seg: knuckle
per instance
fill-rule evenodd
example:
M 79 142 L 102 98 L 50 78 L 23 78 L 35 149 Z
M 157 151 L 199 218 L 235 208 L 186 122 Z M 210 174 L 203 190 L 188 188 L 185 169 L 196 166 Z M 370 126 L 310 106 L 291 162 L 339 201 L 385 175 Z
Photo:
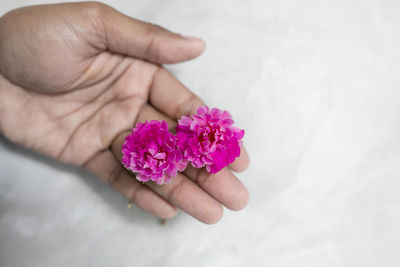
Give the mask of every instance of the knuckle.
M 218 222 L 222 219 L 223 215 L 223 209 L 222 205 L 215 205 L 209 212 L 209 216 L 207 220 L 207 221 L 204 222 L 207 224 L 214 224 Z
M 141 189 L 140 185 L 137 186 L 132 188 L 128 196 L 127 197 L 130 202 L 135 203 L 137 204 L 140 199 Z M 140 204 L 140 201 L 139 202 Z
M 108 14 L 111 9 L 110 7 L 102 3 L 98 2 L 86 2 L 82 8 L 81 9 L 82 13 L 83 12 L 84 16 L 86 16 L 87 20 L 86 20 L 89 25 L 93 26 L 93 28 L 103 30 L 103 21 Z
M 144 33 L 147 39 L 147 42 L 145 54 L 148 59 L 155 62 L 164 61 L 169 62 L 173 62 L 173 59 L 171 59 L 171 54 L 163 54 L 162 52 L 163 40 L 166 38 L 175 36 L 176 34 L 173 33 L 158 25 L 153 24 L 145 22 Z
M 85 2 L 84 10 L 95 17 L 100 17 L 106 12 L 109 7 L 106 5 L 100 2 L 96 1 Z
M 81 38 L 85 40 L 90 44 L 96 47 L 104 48 L 104 47 L 107 42 L 107 21 L 110 21 L 109 17 L 110 13 L 113 9 L 105 4 L 98 2 L 85 2 L 80 8 L 79 12 L 82 16 L 82 26 L 83 32 L 79 31 L 75 32 L 81 36 Z
M 195 179 L 196 183 L 200 185 L 200 186 L 204 185 L 211 175 L 211 174 L 206 171 L 205 169 L 201 169 L 198 173 Z
M 150 34 L 148 38 L 149 38 L 147 44 L 146 50 L 145 53 L 146 57 L 152 59 L 150 60 L 158 61 L 159 57 L 159 47 L 157 44 L 156 35 L 154 34 Z
M 116 168 L 114 168 L 106 177 L 106 181 L 109 185 L 114 186 L 118 183 L 121 178 L 122 172 L 123 172 L 122 168 L 118 167 Z
M 145 27 L 147 34 L 151 35 L 155 35 L 159 34 L 163 32 L 167 32 L 165 31 L 167 30 L 162 27 L 156 24 L 148 23 L 150 22 L 145 22 L 145 25 L 148 27 Z
M 179 194 L 181 194 L 182 191 L 184 186 L 184 181 L 183 179 L 177 183 L 168 193 L 166 197 L 167 200 L 173 202 L 174 202 Z
M 195 113 L 198 107 L 203 106 L 204 104 L 202 100 L 196 95 L 194 93 L 190 93 L 190 94 L 181 104 L 180 103 L 176 109 L 175 114 L 176 114 L 176 118 L 179 118 L 186 115 L 191 115 Z

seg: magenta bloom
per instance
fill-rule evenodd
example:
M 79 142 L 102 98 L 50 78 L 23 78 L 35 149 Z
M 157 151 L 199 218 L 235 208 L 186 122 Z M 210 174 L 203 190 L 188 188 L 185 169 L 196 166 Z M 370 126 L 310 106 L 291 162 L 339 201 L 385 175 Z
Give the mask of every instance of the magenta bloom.
M 177 148 L 177 140 L 175 136 L 168 131 L 167 121 L 152 121 L 143 123 L 138 123 L 135 128 L 132 129 L 132 133 L 126 137 L 125 141 L 122 147 L 122 154 L 123 152 L 122 162 L 125 167 L 133 172 L 137 173 L 136 177 L 139 181 L 144 182 L 151 180 L 155 181 L 158 184 L 169 183 L 172 177 L 176 176 L 178 171 L 183 171 L 188 163 L 183 159 L 181 151 Z
M 199 107 L 196 114 L 190 117 L 185 116 L 180 119 L 176 129 L 178 141 L 178 146 L 183 153 L 185 159 L 189 160 L 194 167 L 200 168 L 205 166 L 208 172 L 215 173 L 232 163 L 240 154 L 240 147 L 244 134 L 244 130 L 237 128 L 233 126 L 234 121 L 232 120 L 231 115 L 228 111 L 222 111 L 216 108 L 209 109 L 209 107 Z

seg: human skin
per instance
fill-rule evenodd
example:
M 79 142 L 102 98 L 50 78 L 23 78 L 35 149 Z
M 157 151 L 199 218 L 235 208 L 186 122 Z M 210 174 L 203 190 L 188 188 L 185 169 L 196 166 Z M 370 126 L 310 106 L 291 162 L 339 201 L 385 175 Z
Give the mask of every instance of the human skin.
M 109 6 L 95 2 L 86 2 L 25 7 L 14 10 L 0 18 L 0 132 L 11 141 L 65 163 L 81 166 L 93 173 L 142 209 L 160 218 L 172 218 L 179 208 L 204 223 L 211 224 L 219 221 L 223 213 L 223 206 L 232 210 L 242 210 L 246 205 L 250 196 L 242 183 L 231 171 L 244 171 L 249 163 L 247 152 L 242 148 L 241 156 L 231 165 L 216 174 L 209 174 L 203 169 L 188 168 L 173 179 L 171 183 L 160 186 L 152 182 L 142 184 L 135 179 L 134 174 L 123 168 L 120 162 L 122 141 L 136 123 L 151 120 L 166 120 L 172 130 L 181 116 L 194 114 L 198 106 L 204 105 L 203 101 L 164 69 L 161 64 L 173 64 L 189 60 L 200 55 L 205 50 L 205 43 L 197 38 L 181 36 L 154 25 L 125 16 Z

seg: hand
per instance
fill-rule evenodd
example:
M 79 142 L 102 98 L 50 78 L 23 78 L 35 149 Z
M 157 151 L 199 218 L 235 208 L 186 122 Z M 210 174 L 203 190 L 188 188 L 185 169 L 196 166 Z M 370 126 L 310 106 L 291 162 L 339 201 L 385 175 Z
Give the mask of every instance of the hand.
M 152 182 L 144 184 L 137 181 L 120 163 L 122 141 L 136 122 L 165 119 L 173 129 L 181 115 L 190 115 L 204 103 L 159 64 L 173 64 L 191 59 L 203 53 L 205 45 L 200 39 L 185 37 L 170 32 L 162 28 L 130 18 L 103 4 L 91 2 L 35 6 L 17 9 L 0 18 L 0 130 L 9 140 L 64 162 L 84 167 L 98 176 L 142 209 L 161 218 L 174 217 L 178 207 L 204 223 L 216 223 L 221 217 L 223 212 L 222 205 L 233 210 L 241 210 L 248 203 L 248 192 L 230 170 L 241 171 L 248 166 L 248 157 L 244 149 L 242 155 L 232 165 L 216 174 L 208 174 L 205 170 L 189 167 L 169 184 L 160 186 Z

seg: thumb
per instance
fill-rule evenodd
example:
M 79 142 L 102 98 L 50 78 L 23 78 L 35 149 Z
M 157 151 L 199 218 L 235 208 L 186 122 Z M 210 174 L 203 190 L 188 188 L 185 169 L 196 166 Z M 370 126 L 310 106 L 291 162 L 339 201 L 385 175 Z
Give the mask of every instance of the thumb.
M 171 64 L 189 60 L 198 56 L 205 50 L 205 42 L 199 38 L 191 37 L 186 37 L 169 31 L 159 26 L 137 20 L 122 14 L 116 10 L 108 6 L 102 5 L 100 13 L 100 18 L 103 26 L 104 44 L 108 50 L 113 52 L 131 56 L 147 60 L 161 64 Z

